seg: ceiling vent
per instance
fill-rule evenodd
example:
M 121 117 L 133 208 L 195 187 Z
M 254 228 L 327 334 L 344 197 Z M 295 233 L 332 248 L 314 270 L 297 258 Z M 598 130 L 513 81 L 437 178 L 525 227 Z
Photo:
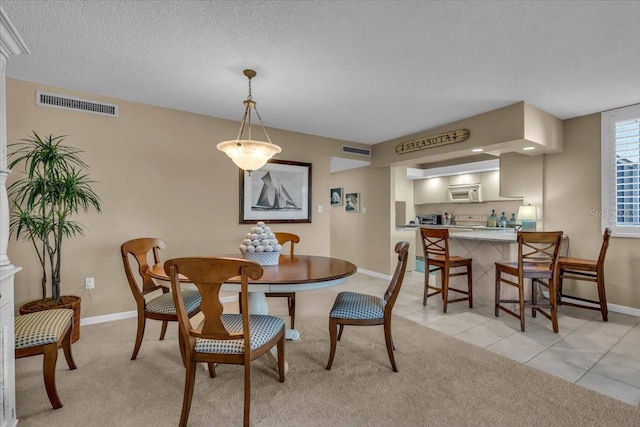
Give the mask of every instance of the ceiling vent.
M 364 156 L 369 157 L 371 156 L 371 150 L 363 148 L 356 147 L 343 145 L 342 148 L 343 153 L 355 154 Z
M 85 112 L 113 117 L 118 117 L 118 106 L 116 105 L 94 102 L 94 101 L 77 98 L 58 95 L 41 91 L 36 91 L 36 105 Z

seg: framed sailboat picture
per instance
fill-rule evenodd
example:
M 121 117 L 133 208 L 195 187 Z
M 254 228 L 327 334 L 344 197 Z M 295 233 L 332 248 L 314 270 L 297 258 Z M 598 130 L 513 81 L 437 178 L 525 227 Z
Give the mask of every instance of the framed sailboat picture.
M 267 223 L 311 223 L 311 164 L 298 162 L 279 160 L 270 160 L 267 164 L 258 170 L 251 172 L 240 170 L 240 224 L 251 223 L 258 221 L 263 221 Z

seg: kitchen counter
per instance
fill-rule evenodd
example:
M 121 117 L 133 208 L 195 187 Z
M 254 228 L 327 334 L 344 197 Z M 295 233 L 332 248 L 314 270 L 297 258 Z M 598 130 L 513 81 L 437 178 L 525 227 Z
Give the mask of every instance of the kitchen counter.
M 450 239 L 458 239 L 477 240 L 515 243 L 517 240 L 517 235 L 512 228 L 503 228 L 479 226 L 443 225 L 430 225 L 429 228 L 446 228 L 450 230 Z M 408 225 L 395 227 L 397 231 L 417 231 L 421 227 L 428 227 L 411 224 Z

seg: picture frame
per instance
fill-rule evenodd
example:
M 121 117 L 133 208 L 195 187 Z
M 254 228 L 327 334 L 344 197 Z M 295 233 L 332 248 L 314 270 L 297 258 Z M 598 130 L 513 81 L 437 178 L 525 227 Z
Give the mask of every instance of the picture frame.
M 347 193 L 345 196 L 345 211 L 348 212 L 359 212 L 360 208 L 360 193 Z
M 343 204 L 343 188 L 332 188 L 330 191 L 330 202 L 332 206 L 342 206 Z
M 306 163 L 282 160 L 270 160 L 263 167 L 250 173 L 246 171 L 240 170 L 239 201 L 240 207 L 239 224 L 255 223 L 261 221 L 268 223 L 311 223 L 311 177 L 312 167 L 311 163 Z

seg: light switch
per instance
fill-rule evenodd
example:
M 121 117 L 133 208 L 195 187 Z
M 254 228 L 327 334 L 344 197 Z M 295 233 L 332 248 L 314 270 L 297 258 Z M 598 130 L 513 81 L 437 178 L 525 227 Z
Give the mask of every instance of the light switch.
M 322 213 L 323 212 L 323 208 L 322 205 L 318 205 L 317 211 L 318 213 Z
M 366 214 L 367 209 L 365 208 L 367 207 L 363 207 L 362 209 L 362 213 L 365 214 Z

